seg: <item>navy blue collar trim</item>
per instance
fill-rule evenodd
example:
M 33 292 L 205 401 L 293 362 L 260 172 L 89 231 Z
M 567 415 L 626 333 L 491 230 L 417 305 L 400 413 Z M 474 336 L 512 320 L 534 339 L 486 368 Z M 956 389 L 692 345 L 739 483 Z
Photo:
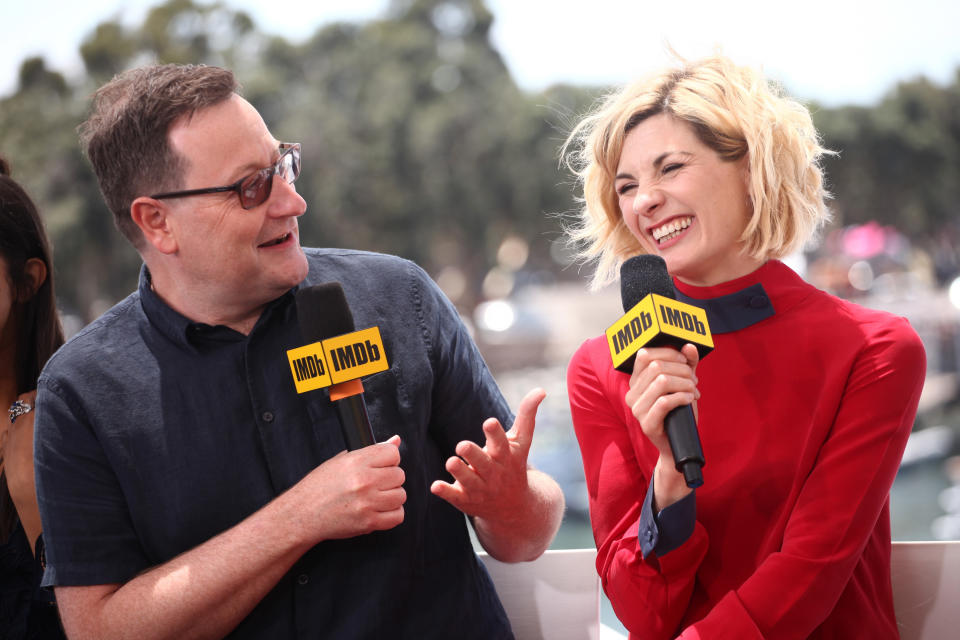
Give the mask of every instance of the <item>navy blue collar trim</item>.
M 715 298 L 703 299 L 692 298 L 678 291 L 676 296 L 679 301 L 698 306 L 705 309 L 711 333 L 717 334 L 734 332 L 748 327 L 774 315 L 775 310 L 769 296 L 761 284 L 759 283 L 733 293 Z

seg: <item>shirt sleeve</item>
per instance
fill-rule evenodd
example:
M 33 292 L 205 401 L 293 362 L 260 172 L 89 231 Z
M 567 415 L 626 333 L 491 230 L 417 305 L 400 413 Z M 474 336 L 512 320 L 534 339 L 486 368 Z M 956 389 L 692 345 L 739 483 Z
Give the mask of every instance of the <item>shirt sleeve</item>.
M 653 553 L 661 557 L 665 554 L 681 546 L 693 533 L 696 515 L 695 490 L 691 492 L 679 501 L 654 514 L 653 508 L 654 490 L 654 482 L 651 478 L 643 503 L 638 530 L 638 538 L 642 552 L 645 557 Z
M 43 527 L 46 564 L 42 586 L 86 585 L 124 582 L 150 565 L 138 539 L 128 512 L 123 492 L 102 448 L 79 403 L 71 399 L 71 395 L 49 377 L 41 376 L 38 389 L 35 441 L 35 469 L 39 508 Z
M 925 373 L 925 357 L 922 342 L 905 320 L 897 319 L 876 329 L 859 353 L 846 380 L 846 388 L 829 436 L 821 447 L 817 463 L 806 480 L 788 522 L 780 551 L 767 556 L 741 587 L 724 595 L 705 617 L 684 631 L 680 638 L 742 639 L 807 638 L 836 607 L 873 533 L 895 477 L 914 420 Z M 884 583 L 879 575 L 873 581 Z
M 505 429 L 509 429 L 514 418 L 483 358 L 451 302 L 421 268 L 411 264 L 414 274 L 412 297 L 415 313 L 433 370 L 433 385 L 430 432 L 446 455 L 453 455 L 456 444 L 463 440 L 472 440 L 482 447 L 485 441 L 481 425 L 487 418 L 496 417 Z
M 568 390 L 574 427 L 582 455 L 595 541 L 598 549 L 597 568 L 605 591 L 618 617 L 630 632 L 652 639 L 673 638 L 689 605 L 698 569 L 708 549 L 708 536 L 699 521 L 694 523 L 693 532 L 684 543 L 661 556 L 656 553 L 643 554 L 638 536 L 642 510 L 657 452 L 641 431 L 628 421 L 625 404 L 612 377 L 618 375 L 609 362 L 592 362 L 589 341 L 574 354 L 568 369 Z

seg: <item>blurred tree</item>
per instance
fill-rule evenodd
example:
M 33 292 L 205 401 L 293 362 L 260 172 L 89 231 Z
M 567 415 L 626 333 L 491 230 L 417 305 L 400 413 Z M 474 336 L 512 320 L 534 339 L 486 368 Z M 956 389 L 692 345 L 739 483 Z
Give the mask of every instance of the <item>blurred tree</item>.
M 80 318 L 81 323 L 88 322 L 136 287 L 140 257 L 114 228 L 111 215 L 101 197 L 94 177 L 77 143 L 76 127 L 85 119 L 88 106 L 86 94 L 118 72 L 136 64 L 155 61 L 197 62 L 222 64 L 238 58 L 233 52 L 252 31 L 252 22 L 246 14 L 230 11 L 219 4 L 199 5 L 187 0 L 173 0 L 150 11 L 142 27 L 128 28 L 113 20 L 99 25 L 79 48 L 88 74 L 80 83 L 88 91 L 72 93 L 60 75 L 46 72 L 42 61 L 27 60 L 21 69 L 21 82 L 18 92 L 3 103 L 3 123 L 0 127 L 0 148 L 18 150 L 13 161 L 32 173 L 32 191 L 44 211 L 54 246 L 58 295 L 62 307 Z
M 68 96 L 69 92 L 65 78 L 61 74 L 48 70 L 43 57 L 32 57 L 25 60 L 21 65 L 19 73 L 19 87 L 20 91 L 47 92 L 57 99 L 62 99 Z
M 97 26 L 91 35 L 81 43 L 80 50 L 81 57 L 92 82 L 98 85 L 108 80 L 114 75 L 125 68 L 136 52 L 136 45 L 134 35 L 127 30 L 118 22 L 104 22 Z
M 223 3 L 170 0 L 150 10 L 142 24 L 129 26 L 112 19 L 97 26 L 79 48 L 87 74 L 71 83 L 36 57 L 22 62 L 17 93 L 0 100 L 0 147 L 45 213 L 55 248 L 61 306 L 88 321 L 135 287 L 139 258 L 113 226 L 77 143 L 75 127 L 85 118 L 90 93 L 114 74 L 135 65 L 156 62 L 187 62 L 223 65 L 235 70 L 246 97 L 259 109 L 277 137 L 304 143 L 304 173 L 297 184 L 310 206 L 302 220 L 303 243 L 385 251 L 414 259 L 446 282 L 460 282 L 448 291 L 465 310 L 484 297 L 483 281 L 500 266 L 517 278 L 578 277 L 577 270 L 558 271 L 550 245 L 562 236 L 558 216 L 576 211 L 575 188 L 556 151 L 575 121 L 599 95 L 602 88 L 559 85 L 534 94 L 519 90 L 489 37 L 494 18 L 482 0 L 392 0 L 382 18 L 365 22 L 326 24 L 301 44 L 261 33 L 248 15 Z M 918 241 L 930 240 L 956 213 L 960 183 L 960 75 L 951 86 L 941 88 L 921 78 L 900 84 L 876 107 L 815 108 L 815 118 L 827 145 L 842 155 L 825 161 L 839 223 L 874 221 L 894 225 Z M 527 261 L 505 260 L 500 246 L 508 236 L 528 242 Z
M 143 24 L 138 27 L 127 27 L 116 21 L 104 22 L 97 26 L 92 35 L 82 42 L 80 51 L 90 82 L 95 86 L 99 86 L 124 69 L 141 64 L 156 63 L 201 63 L 225 66 L 239 71 L 248 65 L 252 56 L 247 53 L 258 49 L 262 35 L 256 32 L 252 19 L 245 12 L 232 10 L 221 2 L 207 4 L 197 3 L 192 0 L 170 0 L 149 10 Z
M 14 95 L 0 101 L 0 151 L 9 158 L 17 177 L 37 203 L 44 217 L 53 243 L 58 296 L 62 307 L 89 320 L 109 302 L 115 301 L 115 291 L 130 288 L 130 282 L 136 282 L 136 255 L 117 235 L 112 228 L 111 218 L 102 202 L 95 180 L 80 152 L 74 127 L 83 119 L 84 102 L 76 99 L 62 75 L 47 70 L 42 59 L 30 58 L 21 65 L 19 88 Z
M 488 36 L 493 17 L 480 0 L 419 0 L 392 2 L 386 18 L 361 25 L 331 24 L 299 48 L 277 40 L 267 50 L 263 63 L 276 69 L 257 83 L 247 83 L 247 95 L 272 122 L 281 122 L 304 142 L 304 171 L 301 188 L 313 211 L 301 222 L 306 243 L 355 247 L 396 253 L 415 259 L 432 272 L 453 265 L 462 270 L 469 285 L 463 300 L 467 305 L 480 297 L 479 285 L 493 261 L 499 242 L 509 233 L 528 235 L 544 230 L 544 180 L 555 182 L 555 150 L 529 144 L 528 132 L 539 129 L 542 118 L 514 82 Z
M 858 224 L 873 220 L 894 226 L 919 241 L 931 242 L 944 225 L 956 219 L 960 203 L 960 74 L 951 86 L 939 87 L 924 78 L 901 83 L 875 107 L 849 107 L 816 111 L 816 119 L 827 146 L 840 152 L 839 157 L 828 158 L 825 165 L 836 200 L 834 208 L 840 224 Z

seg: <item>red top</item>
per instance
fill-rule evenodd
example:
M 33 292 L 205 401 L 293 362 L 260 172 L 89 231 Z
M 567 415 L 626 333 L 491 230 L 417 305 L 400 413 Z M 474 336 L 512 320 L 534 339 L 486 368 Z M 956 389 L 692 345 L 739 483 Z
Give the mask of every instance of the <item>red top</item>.
M 704 289 L 676 283 L 679 292 L 698 299 L 722 297 L 761 282 L 776 314 L 740 330 L 714 335 L 715 350 L 699 363 L 699 432 L 705 456 L 704 485 L 696 490 L 697 521 L 691 538 L 665 555 L 642 557 L 637 538 L 637 525 L 648 482 L 658 456 L 624 401 L 630 376 L 614 371 L 604 336 L 586 341 L 573 356 L 568 370 L 568 389 L 574 425 L 583 458 L 594 535 L 598 550 L 597 568 L 614 610 L 634 638 L 778 638 L 898 638 L 890 580 L 889 492 L 914 421 L 925 372 L 925 355 L 921 341 L 905 319 L 840 300 L 809 285 L 784 264 L 772 260 L 751 275 Z

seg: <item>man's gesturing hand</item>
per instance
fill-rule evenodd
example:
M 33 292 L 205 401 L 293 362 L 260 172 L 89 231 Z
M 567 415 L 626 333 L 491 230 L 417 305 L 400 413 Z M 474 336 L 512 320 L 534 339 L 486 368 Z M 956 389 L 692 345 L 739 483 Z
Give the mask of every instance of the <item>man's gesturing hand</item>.
M 454 479 L 452 484 L 438 480 L 432 484 L 431 491 L 468 515 L 475 517 L 503 520 L 520 519 L 529 505 L 527 465 L 527 458 L 534 430 L 537 410 L 546 393 L 541 389 L 534 389 L 528 393 L 520 403 L 514 423 L 507 433 L 496 418 L 485 420 L 483 426 L 486 442 L 483 448 L 470 441 L 461 441 L 456 447 L 457 456 L 449 457 L 445 466 Z

